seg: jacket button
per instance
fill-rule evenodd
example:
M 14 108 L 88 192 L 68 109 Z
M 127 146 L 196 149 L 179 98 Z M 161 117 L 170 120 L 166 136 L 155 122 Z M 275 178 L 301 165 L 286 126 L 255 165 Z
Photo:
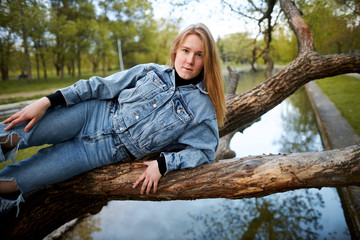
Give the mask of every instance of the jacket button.
M 139 119 L 139 116 L 135 113 L 134 115 L 136 119 Z
M 123 128 L 120 124 L 120 130 L 123 130 Z
M 155 109 L 157 106 L 155 102 L 152 102 L 152 105 Z

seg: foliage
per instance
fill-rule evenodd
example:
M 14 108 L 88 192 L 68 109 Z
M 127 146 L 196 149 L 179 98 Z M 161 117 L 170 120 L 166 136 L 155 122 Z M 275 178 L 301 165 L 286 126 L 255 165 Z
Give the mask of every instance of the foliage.
M 249 62 L 249 60 L 251 57 L 253 45 L 254 40 L 249 37 L 250 34 L 245 32 L 246 33 L 237 33 L 231 34 L 217 40 L 217 44 L 220 54 L 221 59 L 225 62 L 230 62 L 236 64 L 245 63 Z
M 327 78 L 315 81 L 319 86 L 329 98 L 335 105 L 340 112 L 354 129 L 360 136 L 360 105 L 359 107 L 360 97 L 359 93 L 360 91 L 360 79 L 346 75 L 340 75 L 331 78 Z
M 273 39 L 271 45 L 271 47 L 272 51 L 270 51 L 270 55 L 274 60 L 277 64 L 286 64 L 292 61 L 297 55 L 297 43 L 295 35 L 287 29 L 283 27 L 277 27 L 273 34 Z
M 0 95 L 7 94 L 18 93 L 33 92 L 51 89 L 57 89 L 68 86 L 72 84 L 80 79 L 87 79 L 95 75 L 99 76 L 104 77 L 118 71 L 108 71 L 105 73 L 101 72 L 82 74 L 81 77 L 75 76 L 69 76 L 62 80 L 61 80 L 55 76 L 48 77 L 47 79 L 33 79 L 32 81 L 28 81 L 24 79 L 11 79 L 5 82 L 0 82 Z
M 43 72 L 43 78 L 46 79 L 49 71 L 54 68 L 61 79 L 65 78 L 66 70 L 69 75 L 75 76 L 75 69 L 80 76 L 83 68 L 92 68 L 95 73 L 100 68 L 104 72 L 110 69 L 118 68 L 119 64 L 117 41 L 121 40 L 125 66 L 130 67 L 141 62 L 157 62 L 163 64 L 167 62 L 170 39 L 177 33 L 179 21 L 173 20 L 154 20 L 152 5 L 150 0 L 143 1 L 121 0 L 104 1 L 78 0 L 49 0 L 45 1 L 35 0 L 6 0 L 0 2 L 0 68 L 2 75 L 2 80 L 7 80 L 10 73 L 18 75 L 22 72 L 29 74 L 36 64 L 37 79 Z M 18 47 L 21 42 L 23 47 Z M 26 67 L 31 64 L 32 68 Z M 162 55 L 166 52 L 166 56 Z
M 302 10 L 304 19 L 312 30 L 317 50 L 321 54 L 341 53 L 348 52 L 360 52 L 360 15 L 348 7 L 345 3 L 353 2 L 354 7 L 360 8 L 358 1 L 322 0 L 312 0 L 310 1 L 298 0 L 297 3 Z

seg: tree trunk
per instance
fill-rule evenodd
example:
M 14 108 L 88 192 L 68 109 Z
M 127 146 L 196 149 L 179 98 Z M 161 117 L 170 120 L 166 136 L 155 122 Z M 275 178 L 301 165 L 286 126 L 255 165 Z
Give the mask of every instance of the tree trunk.
M 27 30 L 25 29 L 23 29 L 23 43 L 25 56 L 25 60 L 27 71 L 27 79 L 30 80 L 32 79 L 32 75 L 31 66 L 30 56 L 28 44 L 27 39 Z
M 268 50 L 267 49 L 264 53 L 263 58 L 265 61 L 266 62 L 268 63 L 267 67 L 265 71 L 265 78 L 267 79 L 271 77 L 272 75 L 272 74 L 274 67 L 274 63 L 272 59 L 268 54 Z
M 172 172 L 162 178 L 156 194 L 144 195 L 139 195 L 139 189 L 133 189 L 132 185 L 144 170 L 144 165 L 140 163 L 126 163 L 107 166 L 93 170 L 64 182 L 52 185 L 29 194 L 21 205 L 19 217 L 15 218 L 16 208 L 6 216 L 1 216 L 0 231 L 4 239 L 38 239 L 43 237 L 66 222 L 90 212 L 97 213 L 109 200 L 145 200 L 160 201 L 182 199 L 215 198 L 227 198 L 234 199 L 263 196 L 278 192 L 282 192 L 300 188 L 315 188 L 355 185 L 360 185 L 360 145 L 355 145 L 344 149 L 321 152 L 249 157 L 241 159 L 226 160 L 200 166 L 195 169 L 185 170 Z M 291 0 L 281 0 L 281 7 L 289 21 L 291 27 L 297 36 L 299 49 L 297 58 L 275 75 L 247 92 L 239 95 L 232 95 L 227 98 L 227 121 L 220 131 L 220 135 L 223 136 L 249 124 L 277 105 L 306 83 L 315 79 L 353 72 L 360 73 L 360 55 L 348 54 L 321 55 L 315 52 L 311 31 L 301 17 L 300 13 Z
M 47 79 L 47 72 L 45 59 L 45 55 L 43 51 L 43 49 L 41 49 L 40 55 L 43 68 L 44 79 Z
M 8 80 L 9 76 L 8 71 L 9 73 L 8 65 L 9 51 L 9 47 L 11 47 L 11 43 L 10 45 L 7 40 L 0 39 L 0 63 L 1 79 L 4 81 Z
M 27 72 L 27 79 L 30 80 L 32 79 L 32 75 L 31 66 L 30 56 L 28 42 L 27 37 L 28 39 L 28 31 L 27 26 L 26 26 L 24 17 L 21 17 L 21 32 L 23 40 L 23 44 L 25 56 L 25 61 Z M 24 11 L 22 3 L 20 9 L 21 16 L 24 16 Z
M 106 69 L 106 55 L 104 51 L 102 54 L 102 70 L 105 75 Z
M 80 46 L 78 46 L 77 51 L 76 57 L 78 70 L 78 77 L 82 76 L 81 75 L 81 55 Z
M 37 74 L 37 78 L 40 79 L 40 64 L 39 55 L 39 51 L 36 47 L 35 49 L 35 56 L 36 66 Z

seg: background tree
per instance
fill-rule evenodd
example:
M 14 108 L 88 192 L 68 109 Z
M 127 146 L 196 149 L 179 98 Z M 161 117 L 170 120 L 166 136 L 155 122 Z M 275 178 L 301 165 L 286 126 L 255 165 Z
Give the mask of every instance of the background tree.
M 318 52 L 324 54 L 347 52 L 358 52 L 360 48 L 360 29 L 359 14 L 356 14 L 356 9 L 359 9 L 360 4 L 356 1 L 342 1 L 334 0 L 326 1 L 322 0 L 318 1 L 307 1 L 299 0 L 298 3 L 304 14 L 304 19 L 314 31 L 314 39 Z M 347 7 L 351 4 L 352 8 Z
M 10 10 L 10 14 L 13 15 L 13 29 L 18 35 L 18 36 L 22 38 L 22 45 L 24 50 L 25 62 L 25 68 L 28 80 L 31 80 L 32 76 L 31 62 L 30 57 L 30 44 L 29 46 L 30 29 L 36 24 L 32 17 L 32 13 L 36 7 L 36 1 L 16 0 L 8 1 L 8 5 Z
M 272 39 L 272 33 L 279 17 L 281 12 L 280 13 L 279 7 L 276 6 L 277 0 L 256 1 L 248 0 L 248 4 L 243 4 L 236 2 L 230 2 L 226 0 L 221 1 L 228 6 L 231 10 L 241 16 L 257 22 L 259 27 L 259 35 L 262 34 L 265 45 L 262 49 L 257 43 L 257 36 L 255 39 L 253 47 L 252 62 L 251 60 L 252 71 L 257 71 L 254 65 L 258 58 L 262 56 L 267 66 L 265 73 L 266 78 L 269 78 L 271 76 L 274 66 L 273 60 L 270 56 L 270 46 Z M 276 16 L 274 19 L 272 15 Z M 260 50 L 259 55 L 257 52 Z
M 288 63 L 290 62 L 296 57 L 297 53 L 296 37 L 290 32 L 288 30 L 285 26 L 280 26 L 274 30 L 273 34 L 273 38 L 271 46 L 270 56 L 274 59 L 275 63 L 279 65 L 283 65 Z
M 37 24 L 33 24 L 29 30 L 30 34 L 30 38 L 33 43 L 33 48 L 35 51 L 35 59 L 37 74 L 37 78 L 40 79 L 40 65 L 42 65 L 43 71 L 43 75 L 46 80 L 47 76 L 47 69 L 45 57 L 46 53 L 48 50 L 48 41 L 46 37 L 46 34 L 48 30 L 47 11 L 46 6 L 39 2 L 34 2 L 31 11 L 30 16 L 31 14 L 32 20 Z
M 13 25 L 15 20 L 15 16 L 11 12 L 10 7 L 8 1 L 0 1 L 0 61 L 1 79 L 4 81 L 9 78 L 9 65 L 11 64 L 12 56 L 12 52 L 15 40 L 15 28 Z
M 122 53 L 124 60 L 124 64 L 126 68 L 130 67 L 137 64 L 136 59 L 136 55 L 141 52 L 147 51 L 143 48 L 138 48 L 139 46 L 140 38 L 142 38 L 146 35 L 141 35 L 140 31 L 139 31 L 142 26 L 149 26 L 148 24 L 153 22 L 152 19 L 152 7 L 150 1 L 131 1 L 129 0 L 125 1 L 115 0 L 113 1 L 101 1 L 100 5 L 106 13 L 108 19 L 113 41 L 113 49 L 117 49 L 117 41 L 121 39 L 122 49 Z
M 250 62 L 252 51 L 251 53 L 251 48 L 254 40 L 250 38 L 249 33 L 245 32 L 246 33 L 236 33 L 225 36 L 217 40 L 217 44 L 220 54 L 221 59 L 225 63 L 242 64 Z
M 94 6 L 91 1 L 85 0 L 81 0 L 83 1 L 79 1 L 76 12 L 75 25 L 76 32 L 75 35 L 75 49 L 76 57 L 75 57 L 77 64 L 78 72 L 78 76 L 82 75 L 81 74 L 81 69 L 82 55 L 89 50 L 90 44 L 90 40 L 93 34 L 94 34 L 93 25 L 95 17 L 95 11 Z
M 152 61 L 157 63 L 164 64 L 169 64 L 169 52 L 173 41 L 177 35 L 179 31 L 179 20 L 171 20 L 161 19 L 156 22 L 156 27 L 157 31 L 155 33 L 154 40 L 156 43 L 153 49 L 152 50 L 151 57 Z

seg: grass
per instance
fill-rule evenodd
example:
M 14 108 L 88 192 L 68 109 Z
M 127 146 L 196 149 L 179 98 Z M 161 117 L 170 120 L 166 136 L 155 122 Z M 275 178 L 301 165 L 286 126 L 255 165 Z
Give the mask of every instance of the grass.
M 60 80 L 60 77 L 56 76 L 51 76 L 46 79 L 40 78 L 42 79 L 34 79 L 30 80 L 24 79 L 17 79 L 13 78 L 6 81 L 0 81 L 0 95 L 4 94 L 8 94 L 22 92 L 32 92 L 45 90 L 62 88 L 68 86 L 72 84 L 80 79 L 87 79 L 93 76 L 100 76 L 104 77 L 103 72 L 98 72 L 96 73 L 90 73 L 84 74 L 79 77 L 76 75 L 74 76 L 66 75 L 64 80 Z M 107 76 L 117 71 L 113 71 L 105 74 Z
M 340 75 L 334 77 L 317 80 L 316 81 L 317 84 L 335 105 L 340 112 L 358 134 L 360 135 L 360 79 L 351 76 L 345 75 Z

